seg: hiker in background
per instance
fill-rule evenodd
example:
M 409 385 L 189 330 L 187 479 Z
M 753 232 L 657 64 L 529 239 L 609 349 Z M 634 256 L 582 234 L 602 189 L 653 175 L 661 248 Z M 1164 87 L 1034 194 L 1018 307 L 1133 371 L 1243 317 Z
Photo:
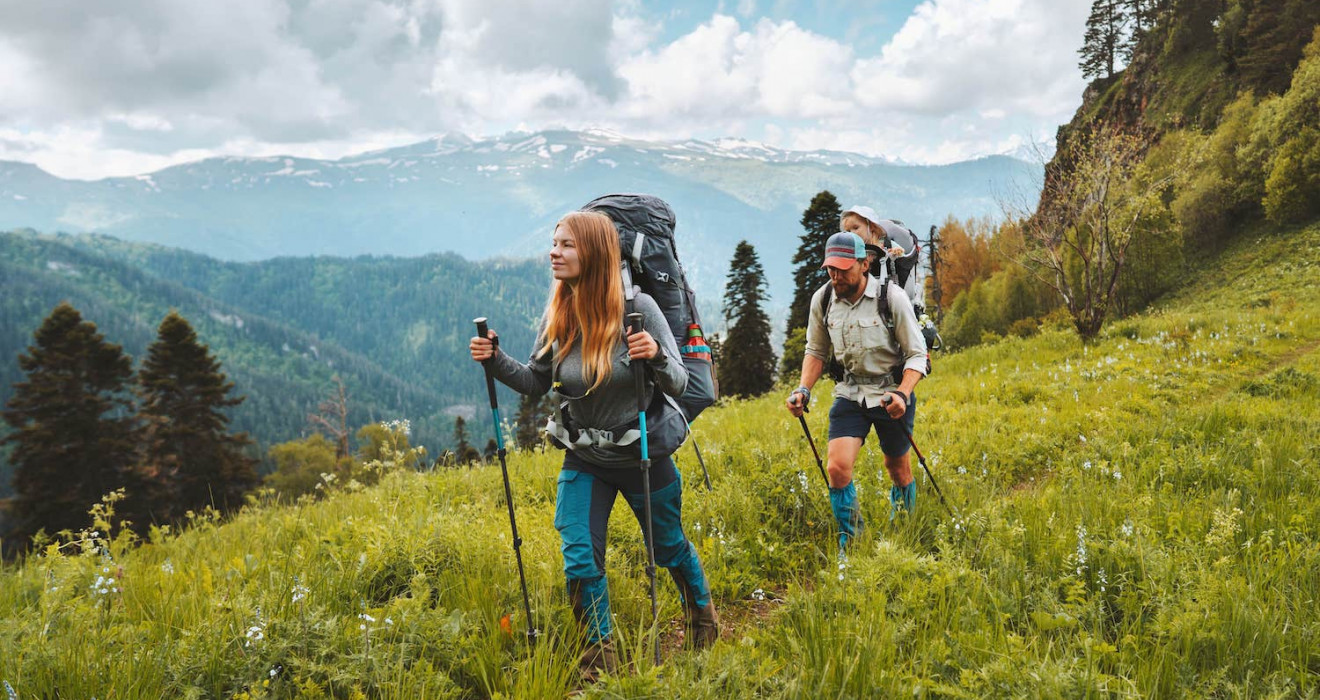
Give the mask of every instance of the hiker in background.
M 646 427 L 651 465 L 650 480 L 656 564 L 668 569 L 682 596 L 690 643 L 699 648 L 713 643 L 719 636 L 719 620 L 696 549 L 686 538 L 681 524 L 682 484 L 671 455 L 681 444 L 688 428 L 681 410 L 661 395 L 681 396 L 689 379 L 670 327 L 652 297 L 639 292 L 634 300 L 646 330 L 637 333 L 625 328 L 625 300 L 620 265 L 619 235 L 610 218 L 600 213 L 574 212 L 561 219 L 554 231 L 549 259 L 553 278 L 544 317 L 528 364 L 522 364 L 495 347 L 490 338 L 471 338 L 471 357 L 479 363 L 493 357 L 490 365 L 495 378 L 522 394 L 540 396 L 553 388 L 565 401 L 546 427 L 556 445 L 566 450 L 558 482 L 554 523 L 561 536 L 567 586 L 575 617 L 584 627 L 588 646 L 578 664 L 584 681 L 594 681 L 601 670 L 612 670 L 618 666 L 604 566 L 607 523 L 616 497 L 621 492 L 645 531 L 644 504 L 640 462 L 638 405 L 631 362 L 647 363 Z
M 840 224 L 841 230 L 856 233 L 866 241 L 871 274 L 880 277 L 887 275 L 907 294 L 915 309 L 919 318 L 923 310 L 924 290 L 916 272 L 920 249 L 915 234 L 898 221 L 880 218 L 873 208 L 866 206 L 853 206 L 843 212 Z
M 877 434 L 891 481 L 891 517 L 914 510 L 916 494 L 909 453 L 909 441 L 897 421 L 903 421 L 910 432 L 914 426 L 916 405 L 915 386 L 925 376 L 928 353 L 908 296 L 870 274 L 868 253 L 863 239 L 854 233 L 840 232 L 828 238 L 823 265 L 831 280 L 816 293 L 811 301 L 800 384 L 787 398 L 787 408 L 795 417 L 801 415 L 831 355 L 843 366 L 844 380 L 836 384 L 829 416 L 828 469 L 830 500 L 838 524 L 841 555 L 862 525 L 853 476 L 854 463 L 872 427 Z

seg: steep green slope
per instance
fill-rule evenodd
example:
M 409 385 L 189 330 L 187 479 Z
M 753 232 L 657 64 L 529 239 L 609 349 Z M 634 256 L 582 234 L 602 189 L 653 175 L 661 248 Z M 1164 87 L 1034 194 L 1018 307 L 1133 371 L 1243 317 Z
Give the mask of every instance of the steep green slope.
M 715 485 L 706 493 L 689 450 L 682 451 L 688 533 L 702 556 L 728 627 L 724 641 L 700 655 L 673 649 L 678 601 L 666 579 L 661 588 L 667 663 L 651 669 L 641 638 L 648 612 L 639 530 L 622 505 L 615 511 L 608 567 L 620 635 L 634 667 L 588 690 L 590 697 L 968 697 L 1193 696 L 1308 697 L 1320 692 L 1320 408 L 1313 398 L 1320 383 L 1320 225 L 1235 243 L 1212 269 L 1153 311 L 1115 324 L 1088 347 L 1060 328 L 939 358 L 934 376 L 924 383 L 916 438 L 959 518 L 945 515 L 923 476 L 916 517 L 889 524 L 875 444 L 864 449 L 858 472 L 867 529 L 845 568 L 836 566 L 827 501 L 807 448 L 777 396 L 719 406 L 695 426 Z M 575 649 L 552 520 L 558 454 L 519 452 L 509 458 L 536 622 L 547 635 L 532 649 L 520 644 L 521 607 L 498 466 L 425 474 L 393 472 L 379 486 L 314 503 L 255 506 L 226 524 L 203 522 L 137 549 L 111 543 L 109 553 L 36 557 L 0 573 L 0 676 L 22 697 L 555 697 L 571 688 Z M 825 433 L 826 393 L 809 416 L 818 441 Z

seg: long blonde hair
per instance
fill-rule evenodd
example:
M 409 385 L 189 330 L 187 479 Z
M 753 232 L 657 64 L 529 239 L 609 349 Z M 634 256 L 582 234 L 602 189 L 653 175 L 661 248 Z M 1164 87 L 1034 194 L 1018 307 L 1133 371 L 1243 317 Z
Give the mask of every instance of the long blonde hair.
M 580 265 L 579 276 L 573 284 L 553 279 L 544 317 L 545 322 L 539 355 L 551 351 L 555 343 L 559 345 L 555 362 L 563 361 L 574 341 L 581 339 L 584 377 L 593 391 L 610 377 L 615 344 L 621 339 L 625 304 L 620 266 L 620 250 L 617 230 L 609 217 L 603 214 L 590 212 L 573 212 L 563 217 L 555 227 L 563 226 L 574 237 Z

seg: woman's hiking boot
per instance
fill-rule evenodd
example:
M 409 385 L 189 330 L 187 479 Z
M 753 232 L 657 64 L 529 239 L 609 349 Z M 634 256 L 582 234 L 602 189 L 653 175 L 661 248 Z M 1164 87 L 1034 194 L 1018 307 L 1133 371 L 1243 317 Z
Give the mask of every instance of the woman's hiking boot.
M 683 605 L 686 634 L 686 643 L 695 649 L 705 649 L 720 638 L 720 628 L 719 617 L 712 598 L 703 606 L 696 603 L 697 595 L 693 587 L 676 574 L 672 577 L 678 585 Z
M 695 649 L 699 650 L 709 647 L 719 639 L 721 630 L 719 621 L 719 617 L 712 600 L 706 606 L 687 605 L 685 601 L 685 619 L 689 643 Z
M 618 670 L 618 658 L 612 638 L 589 644 L 583 652 L 579 660 L 578 669 L 581 682 L 586 683 L 595 683 L 602 672 L 613 673 Z

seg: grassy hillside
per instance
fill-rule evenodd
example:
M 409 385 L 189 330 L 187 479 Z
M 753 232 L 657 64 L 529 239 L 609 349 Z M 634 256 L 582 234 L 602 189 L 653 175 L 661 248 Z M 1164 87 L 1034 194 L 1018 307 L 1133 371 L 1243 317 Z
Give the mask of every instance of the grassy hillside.
M 727 624 L 725 640 L 700 654 L 675 649 L 676 594 L 661 575 L 666 664 L 651 668 L 641 640 L 648 612 L 639 529 L 622 505 L 615 511 L 608 565 L 619 630 L 635 667 L 588 690 L 590 697 L 731 698 L 1082 696 L 1314 697 L 1320 690 L 1320 567 L 1320 287 L 1320 225 L 1234 244 L 1214 268 L 1150 313 L 1114 324 L 1090 347 L 1060 328 L 937 358 L 936 372 L 922 387 L 917 439 L 959 517 L 948 518 L 922 476 L 917 516 L 889 525 L 874 440 L 864 449 L 857 473 L 867 528 L 845 569 L 836 567 L 827 500 L 808 449 L 777 395 L 712 409 L 696 425 L 715 488 L 705 492 L 689 448 L 681 453 L 689 534 L 698 547 Z M 258 504 L 223 525 L 206 519 L 138 549 L 91 539 L 59 556 L 39 556 L 0 572 L 0 676 L 19 698 L 292 697 L 559 697 L 572 688 L 575 644 L 552 520 L 558 453 L 513 453 L 509 460 L 536 622 L 547 634 L 531 649 L 520 641 L 521 607 L 498 466 L 427 474 L 393 471 L 376 487 L 297 505 Z M 824 441 L 827 392 L 822 390 L 809 420 L 817 440 Z

